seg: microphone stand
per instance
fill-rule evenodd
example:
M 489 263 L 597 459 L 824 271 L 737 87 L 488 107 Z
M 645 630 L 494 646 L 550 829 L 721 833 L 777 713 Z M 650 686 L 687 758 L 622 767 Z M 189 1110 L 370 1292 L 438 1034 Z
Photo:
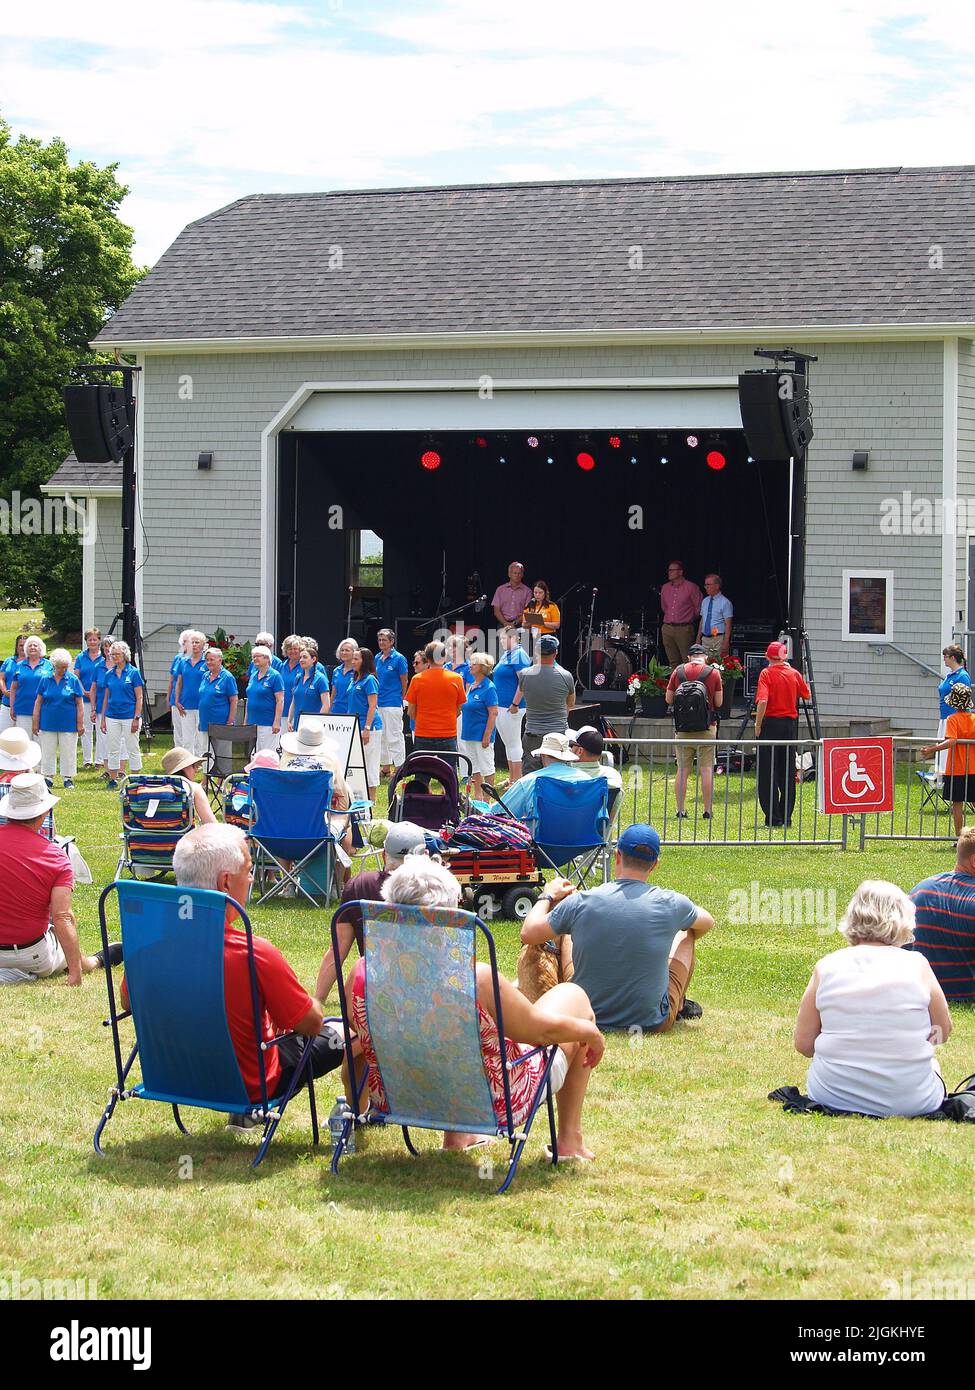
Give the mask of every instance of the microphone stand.
M 353 594 L 353 587 L 351 584 L 348 588 L 347 618 L 346 625 L 346 635 L 350 635 L 351 617 L 351 610 Z
M 421 620 L 414 625 L 414 632 L 438 622 L 442 622 L 465 611 L 483 606 L 486 601 L 486 595 L 482 595 L 476 598 L 443 613 L 439 612 L 427 619 Z
M 594 586 L 592 591 L 588 627 L 589 647 L 588 658 L 588 667 L 589 681 L 587 689 L 593 689 L 592 680 L 593 675 L 592 668 L 593 656 L 592 637 L 594 618 L 595 605 L 598 589 Z

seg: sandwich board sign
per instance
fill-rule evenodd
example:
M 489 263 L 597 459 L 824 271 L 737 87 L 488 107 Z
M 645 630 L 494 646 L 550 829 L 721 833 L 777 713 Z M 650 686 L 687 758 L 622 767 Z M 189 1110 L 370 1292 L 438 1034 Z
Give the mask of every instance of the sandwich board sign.
M 338 747 L 338 761 L 344 772 L 352 797 L 357 800 L 368 800 L 364 750 L 358 718 L 355 714 L 303 714 L 299 720 L 299 727 L 307 722 L 322 728 L 325 738 Z
M 867 738 L 824 739 L 822 754 L 822 771 L 819 779 L 820 811 L 826 814 L 859 814 L 892 812 L 894 793 L 893 764 L 893 741 L 891 737 Z

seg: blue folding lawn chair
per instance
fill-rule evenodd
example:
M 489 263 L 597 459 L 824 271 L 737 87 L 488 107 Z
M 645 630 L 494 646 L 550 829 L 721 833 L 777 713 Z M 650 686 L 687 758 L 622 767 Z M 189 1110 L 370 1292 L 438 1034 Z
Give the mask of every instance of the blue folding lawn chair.
M 553 870 L 562 870 L 582 887 L 595 862 L 605 854 L 610 826 L 609 787 L 605 778 L 598 776 L 576 779 L 538 777 L 534 784 L 534 814 L 523 822 L 531 830 L 535 852 Z M 485 782 L 485 789 L 510 815 L 514 815 L 502 796 Z
M 108 953 L 106 902 L 110 894 L 117 893 L 129 1010 L 118 1010 L 111 970 L 106 971 L 110 1015 L 103 1026 L 111 1026 L 118 1078 L 94 1134 L 94 1151 L 102 1157 L 101 1136 L 118 1102 L 136 1098 L 170 1104 L 178 1129 L 188 1134 L 180 1114 L 181 1105 L 254 1117 L 263 1124 L 263 1139 L 251 1166 L 259 1166 L 290 1100 L 300 1088 L 307 1085 L 314 1143 L 320 1142 L 309 1045 L 283 1094 L 268 1095 L 265 1054 L 291 1033 L 263 1043 L 263 1012 L 260 1003 L 250 920 L 242 907 L 224 894 L 193 888 L 129 880 L 110 883 L 99 897 L 99 914 L 103 949 Z M 260 1101 L 250 1098 L 229 1031 L 224 994 L 224 944 L 226 905 L 236 907 L 246 935 Z M 119 1024 L 131 1015 L 137 1039 L 124 1063 Z M 128 1076 L 138 1056 L 142 1080 L 133 1086 Z
M 309 891 L 303 876 L 328 899 L 334 875 L 334 840 L 328 821 L 332 791 L 332 775 L 330 771 L 254 768 L 250 774 L 251 824 L 249 832 L 254 858 L 255 881 L 259 878 L 267 883 L 257 905 L 282 893 L 289 884 L 313 905 L 317 905 L 315 894 Z
M 344 987 L 338 989 L 346 1038 L 347 1063 L 355 1097 L 354 1107 L 346 1106 L 342 1132 L 334 1148 L 331 1167 L 336 1174 L 354 1122 L 400 1126 L 409 1152 L 417 1157 L 409 1127 L 480 1134 L 504 1138 L 509 1144 L 507 1171 L 497 1193 L 504 1193 L 511 1184 L 541 1101 L 546 1098 L 553 1158 L 558 1161 L 555 1115 L 549 1077 L 557 1047 L 535 1047 L 511 1063 L 503 1070 L 504 1118 L 498 1119 L 481 1050 L 476 980 L 478 932 L 483 934 L 491 967 L 498 1036 L 505 1036 L 494 941 L 486 926 L 473 912 L 364 902 L 343 904 L 332 918 L 332 947 L 335 961 L 340 959 L 336 927 L 343 914 L 357 908 L 362 912 L 365 968 L 365 1000 L 371 1041 L 389 1111 L 363 1110 L 362 1101 L 367 1075 L 363 1057 L 356 1062 Z M 546 1061 L 520 1129 L 513 1118 L 509 1073 L 540 1052 Z

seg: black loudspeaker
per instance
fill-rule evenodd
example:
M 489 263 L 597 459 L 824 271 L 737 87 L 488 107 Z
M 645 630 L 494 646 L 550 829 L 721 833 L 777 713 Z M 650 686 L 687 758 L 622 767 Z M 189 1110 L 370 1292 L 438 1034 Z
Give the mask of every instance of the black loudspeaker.
M 579 704 L 574 709 L 579 709 L 580 705 L 590 708 L 597 707 L 601 713 L 612 713 L 621 714 L 626 712 L 628 697 L 625 691 L 598 689 L 587 689 L 582 692 Z M 570 724 L 574 727 L 580 727 L 580 723 L 573 724 L 571 714 L 575 712 L 570 710 Z M 591 721 L 584 719 L 581 723 L 586 723 Z
M 83 463 L 102 463 L 120 460 L 132 443 L 132 430 L 126 407 L 124 388 L 102 385 L 73 385 L 63 388 L 63 399 L 67 424 L 75 456 Z
M 740 374 L 738 381 L 740 413 L 750 454 L 758 461 L 785 461 L 805 450 L 813 436 L 807 391 L 803 377 L 792 371 L 758 370 Z

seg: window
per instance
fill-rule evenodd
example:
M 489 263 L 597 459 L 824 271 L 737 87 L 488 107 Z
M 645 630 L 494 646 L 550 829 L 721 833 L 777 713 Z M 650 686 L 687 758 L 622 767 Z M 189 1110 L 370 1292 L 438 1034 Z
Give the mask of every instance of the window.
M 842 616 L 843 622 L 842 636 L 844 641 L 889 642 L 893 640 L 893 571 L 865 570 L 843 570 Z
M 383 588 L 383 542 L 381 537 L 369 530 L 352 531 L 351 582 L 356 589 L 380 590 Z

